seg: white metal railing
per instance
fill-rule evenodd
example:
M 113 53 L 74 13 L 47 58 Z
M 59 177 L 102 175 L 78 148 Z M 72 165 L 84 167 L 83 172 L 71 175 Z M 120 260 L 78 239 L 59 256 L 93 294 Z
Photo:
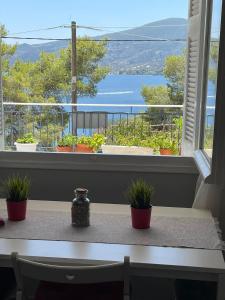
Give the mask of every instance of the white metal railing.
M 36 103 L 32 102 L 28 103 L 14 102 L 3 102 L 3 105 L 10 105 L 33 106 L 60 106 L 79 107 L 136 107 L 151 108 L 149 107 L 156 108 L 183 108 L 183 105 L 155 105 L 135 104 L 102 104 L 92 103 L 88 104 L 80 103 Z

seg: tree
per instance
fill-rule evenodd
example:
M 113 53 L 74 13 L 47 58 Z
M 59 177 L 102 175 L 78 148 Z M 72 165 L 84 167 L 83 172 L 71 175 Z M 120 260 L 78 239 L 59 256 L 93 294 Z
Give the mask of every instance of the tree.
M 161 105 L 166 104 L 170 104 L 170 99 L 168 91 L 168 88 L 165 86 L 157 86 L 155 87 L 143 86 L 142 91 L 143 92 L 141 92 L 144 99 L 147 104 L 156 104 Z
M 3 63 L 3 71 L 9 68 L 9 58 L 15 53 L 16 49 L 16 45 L 9 45 L 2 42 L 1 47 L 1 53 L 0 53 L 2 57 Z M 7 32 L 5 26 L 0 24 L 0 36 L 6 36 L 7 34 Z
M 168 56 L 165 60 L 163 71 L 164 77 L 168 80 L 167 86 L 163 86 L 151 87 L 144 86 L 141 91 L 142 96 L 147 104 L 183 104 L 184 90 L 185 65 L 185 54 L 181 54 L 183 55 L 178 55 Z
M 143 86 L 141 92 L 146 104 L 155 105 L 169 105 L 173 104 L 175 105 L 179 105 L 183 104 L 184 92 L 185 63 L 185 54 L 180 55 L 168 56 L 165 60 L 163 71 L 163 75 L 168 81 L 167 85 L 161 86 L 152 87 L 148 86 Z M 149 108 L 148 110 L 149 114 L 148 118 L 150 118 L 152 123 L 156 124 L 163 123 L 171 123 L 174 116 L 176 116 L 180 113 L 168 108 Z
M 70 97 L 71 85 L 71 44 L 68 48 L 61 50 L 60 53 L 46 53 L 42 52 L 38 60 L 34 62 L 27 62 L 17 61 L 7 69 L 3 76 L 4 92 L 4 101 L 21 102 L 58 103 L 63 102 Z M 106 53 L 106 41 L 95 42 L 89 41 L 86 37 L 84 41 L 79 39 L 77 43 L 77 75 L 78 73 L 77 88 L 78 96 L 95 96 L 97 92 L 97 83 L 103 79 L 109 72 L 108 68 L 99 66 L 99 62 Z M 31 130 L 40 134 L 41 129 L 41 140 L 49 146 L 57 139 L 63 130 L 68 124 L 69 119 L 68 112 L 62 106 L 44 107 L 37 106 L 26 110 L 20 107 L 15 108 L 20 112 L 23 112 L 23 119 L 27 124 L 26 131 Z
M 183 104 L 184 96 L 184 89 L 185 69 L 185 56 L 184 54 L 182 55 L 178 55 L 168 56 L 165 60 L 165 65 L 163 71 L 164 77 L 168 80 L 168 84 L 167 85 L 171 104 Z

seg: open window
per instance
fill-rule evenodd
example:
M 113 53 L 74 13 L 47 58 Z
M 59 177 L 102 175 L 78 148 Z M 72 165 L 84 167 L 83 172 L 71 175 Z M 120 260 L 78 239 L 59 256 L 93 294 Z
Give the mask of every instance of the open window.
M 222 0 L 217 0 L 211 1 L 191 0 L 190 4 L 188 42 L 186 84 L 184 116 L 183 150 L 186 155 L 194 155 L 200 171 L 207 183 L 214 183 L 218 182 L 218 170 L 221 170 L 221 163 L 219 168 L 218 163 L 222 161 L 224 156 L 223 151 L 222 138 L 219 138 L 218 133 L 222 134 L 223 129 L 223 121 L 221 117 L 222 111 L 221 106 L 223 102 L 223 88 L 222 78 L 224 78 L 224 61 L 222 53 L 224 53 L 223 39 L 224 23 L 222 12 Z
M 188 40 L 187 45 L 187 54 L 186 75 L 183 131 L 182 152 L 183 156 L 188 156 L 193 157 L 195 152 L 196 160 L 200 169 L 204 176 L 212 179 L 216 172 L 216 167 L 222 156 L 223 151 L 218 149 L 218 144 L 219 136 L 222 136 L 221 127 L 223 123 L 222 113 L 223 111 L 221 100 L 223 96 L 223 64 L 224 59 L 222 55 L 224 52 L 222 38 L 219 44 L 219 35 L 215 36 L 211 32 L 215 11 L 219 20 L 222 9 L 221 4 L 222 0 L 190 0 Z M 77 155 L 70 157 L 70 155 L 55 155 L 56 153 L 5 153 L 1 153 L 3 160 L 0 162 L 6 166 L 16 160 L 17 167 L 21 163 L 22 167 L 27 167 L 29 163 L 36 161 L 36 165 L 44 167 L 48 168 L 50 164 L 60 168 L 72 168 L 72 163 L 76 164 L 80 167 L 91 168 L 89 163 L 106 165 L 115 166 L 116 161 L 121 169 L 121 164 L 125 165 L 124 161 L 126 160 L 126 168 L 130 170 L 142 170 L 143 166 L 153 166 L 158 170 L 160 166 L 163 171 L 171 163 L 171 167 L 170 172 L 173 168 L 172 165 L 182 164 L 186 166 L 187 161 L 187 157 L 172 157 L 166 158 L 141 155 L 141 157 L 119 157 L 92 155 L 81 156 Z M 108 121 L 104 112 L 97 115 L 89 112 L 84 116 L 80 114 L 76 125 L 78 129 L 82 126 L 92 123 L 94 127 L 100 126 L 104 130 Z M 216 67 L 216 74 L 218 70 L 218 80 L 214 83 L 215 93 L 209 95 L 208 92 L 210 68 L 212 65 Z M 216 95 L 215 108 L 210 109 L 214 112 L 209 123 L 211 128 L 207 128 L 208 116 L 208 107 L 207 97 Z M 211 53 L 212 44 L 217 45 L 217 61 L 212 64 L 209 60 Z M 3 108 L 1 103 L 0 112 L 0 137 L 4 131 L 3 125 Z M 206 141 L 209 135 L 209 144 L 213 150 L 207 149 Z M 142 117 L 139 121 L 141 127 L 145 118 Z M 41 114 L 36 113 L 35 118 L 41 118 Z M 136 124 L 138 120 L 134 117 L 132 124 Z M 42 136 L 47 138 L 48 134 L 43 131 Z M 127 114 L 125 118 L 122 123 L 127 123 Z M 19 119 L 19 115 L 13 115 L 13 118 Z M 178 167 L 183 173 L 185 170 Z M 55 164 L 56 159 L 60 164 Z M 112 131 L 115 131 L 115 127 L 112 127 Z M 221 25 L 222 31 L 224 26 L 225 25 Z M 42 118 L 42 122 L 47 121 Z M 58 122 L 55 118 L 53 122 Z M 112 117 L 111 124 L 113 124 L 113 119 Z M 26 165 L 22 164 L 26 161 Z

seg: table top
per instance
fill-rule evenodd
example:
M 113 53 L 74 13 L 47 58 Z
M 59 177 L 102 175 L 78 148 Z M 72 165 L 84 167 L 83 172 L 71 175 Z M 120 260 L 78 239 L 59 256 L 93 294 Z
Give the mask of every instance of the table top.
M 8 266 L 11 264 L 9 259 L 11 252 L 15 251 L 24 256 L 29 257 L 34 257 L 38 260 L 52 262 L 80 262 L 84 261 L 88 263 L 108 262 L 117 261 L 122 261 L 125 255 L 130 256 L 131 261 L 134 266 L 138 266 L 156 268 L 160 269 L 165 268 L 180 270 L 191 270 L 209 272 L 213 273 L 224 272 L 225 268 L 225 264 L 223 258 L 222 251 L 218 250 L 208 250 L 164 247 L 133 245 L 110 244 L 100 243 L 74 242 L 17 239 L 0 239 L 0 266 Z M 211 213 L 207 210 L 203 210 L 188 208 L 154 207 L 153 214 L 160 216 L 178 216 L 196 218 L 211 218 Z M 33 200 L 29 201 L 28 208 L 32 210 L 46 211 L 51 210 L 62 211 L 70 209 L 72 203 L 66 202 L 44 201 Z M 130 209 L 128 205 L 102 204 L 91 203 L 91 210 L 96 213 L 125 214 L 130 214 Z M 0 203 L 0 210 L 6 207 L 5 201 L 3 199 Z

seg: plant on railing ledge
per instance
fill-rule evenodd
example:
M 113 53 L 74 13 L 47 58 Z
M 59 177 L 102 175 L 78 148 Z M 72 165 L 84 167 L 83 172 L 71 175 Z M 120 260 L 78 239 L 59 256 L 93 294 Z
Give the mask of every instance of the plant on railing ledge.
M 106 138 L 103 134 L 99 134 L 95 133 L 91 138 L 90 144 L 91 148 L 95 151 L 98 151 L 104 143 L 106 139 Z
M 20 138 L 19 137 L 16 141 L 16 143 L 27 144 L 33 144 L 37 143 L 36 139 L 34 138 L 32 133 L 28 133 L 26 134 Z
M 60 152 L 73 152 L 73 149 L 76 144 L 77 140 L 77 137 L 70 134 L 63 136 L 62 139 L 58 142 L 57 151 Z
M 95 133 L 93 136 L 82 136 L 77 138 L 77 141 L 76 152 L 86 152 L 91 153 L 89 152 L 94 152 L 98 151 L 106 139 L 104 135 Z
M 76 144 L 77 138 L 75 136 L 68 134 L 70 135 L 66 135 L 58 142 L 58 146 L 62 147 L 65 146 L 73 146 Z
M 172 137 L 170 132 L 164 132 L 160 131 L 162 132 L 156 132 L 153 137 L 155 146 L 158 151 L 159 151 L 161 155 L 170 155 L 177 154 L 177 145 L 176 141 L 173 136 Z
M 34 152 L 36 151 L 37 141 L 33 136 L 33 134 L 32 133 L 28 133 L 26 134 L 20 138 L 17 139 L 15 143 L 17 151 L 22 152 Z

